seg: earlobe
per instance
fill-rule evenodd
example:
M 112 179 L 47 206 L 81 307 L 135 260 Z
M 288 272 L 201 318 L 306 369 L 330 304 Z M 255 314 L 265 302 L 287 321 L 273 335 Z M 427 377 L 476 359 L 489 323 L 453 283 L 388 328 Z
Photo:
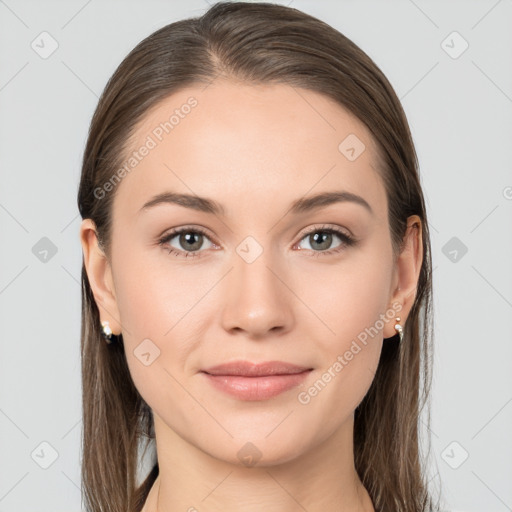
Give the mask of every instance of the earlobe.
M 397 317 L 400 317 L 400 323 L 403 330 L 408 316 L 416 297 L 417 286 L 423 259 L 422 227 L 421 220 L 416 214 L 408 218 L 406 231 L 402 250 L 396 262 L 396 274 L 397 286 L 389 302 L 397 312 Z M 395 327 L 396 321 L 388 323 L 385 327 L 383 332 L 384 338 L 389 338 L 397 334 Z
M 92 219 L 83 219 L 80 229 L 80 240 L 82 247 L 84 264 L 88 278 L 100 315 L 100 321 L 108 321 L 113 334 L 119 334 L 121 330 L 120 317 L 116 299 L 111 266 L 105 254 L 99 245 L 95 225 Z

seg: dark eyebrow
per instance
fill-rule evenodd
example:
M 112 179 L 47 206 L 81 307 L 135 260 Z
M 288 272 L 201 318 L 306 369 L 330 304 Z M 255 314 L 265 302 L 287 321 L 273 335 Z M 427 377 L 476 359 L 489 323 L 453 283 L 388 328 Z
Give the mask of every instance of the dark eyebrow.
M 309 211 L 336 203 L 343 202 L 352 202 L 360 205 L 367 209 L 369 213 L 373 214 L 373 210 L 367 201 L 360 196 L 357 195 L 350 192 L 342 191 L 336 191 L 334 192 L 328 192 L 320 193 L 316 195 L 302 198 L 292 203 L 291 210 L 293 214 L 303 213 Z
M 223 206 L 215 201 L 210 199 L 194 195 L 166 192 L 157 195 L 152 198 L 142 206 L 141 210 L 145 210 L 160 204 L 176 204 L 188 208 L 207 213 L 211 213 L 217 215 L 225 215 L 225 210 Z M 335 192 L 324 192 L 313 196 L 302 198 L 293 202 L 290 209 L 292 214 L 304 213 L 318 208 L 325 207 L 332 204 L 342 202 L 352 202 L 362 206 L 373 214 L 372 208 L 365 199 L 355 194 L 344 191 L 337 191 Z
M 217 215 L 224 215 L 225 211 L 222 205 L 212 200 L 194 195 L 174 193 L 172 192 L 165 192 L 155 196 L 143 205 L 141 210 L 145 210 L 160 204 L 176 204 L 188 208 L 207 213 L 211 213 Z

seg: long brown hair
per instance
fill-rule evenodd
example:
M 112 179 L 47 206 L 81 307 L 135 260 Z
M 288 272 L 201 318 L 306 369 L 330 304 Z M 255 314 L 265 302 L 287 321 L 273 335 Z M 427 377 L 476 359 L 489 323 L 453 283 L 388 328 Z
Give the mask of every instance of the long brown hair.
M 280 83 L 315 91 L 335 100 L 366 125 L 374 136 L 379 152 L 379 168 L 388 197 L 390 231 L 394 254 L 399 254 L 408 216 L 417 214 L 422 222 L 423 257 L 415 300 L 405 325 L 403 343 L 392 337 L 384 343 L 379 366 L 369 391 L 355 412 L 354 451 L 356 469 L 378 512 L 414 512 L 434 510 L 425 480 L 425 456 L 420 449 L 420 414 L 427 401 L 431 381 L 432 289 L 430 238 L 415 149 L 404 111 L 390 83 L 369 56 L 345 36 L 324 22 L 293 8 L 269 3 L 219 2 L 200 17 L 187 19 L 164 26 L 139 43 L 122 62 L 106 85 L 92 119 L 84 156 L 78 195 L 78 207 L 82 218 L 93 219 L 104 253 L 110 258 L 112 203 L 116 190 L 100 196 L 97 192 L 120 168 L 137 124 L 160 101 L 182 88 L 199 83 L 209 83 L 220 75 L 248 84 Z M 132 382 L 122 343 L 107 345 L 101 337 L 99 313 L 85 269 L 82 265 L 82 316 L 81 339 L 83 400 L 82 479 L 85 502 L 88 512 L 139 512 L 158 473 L 157 460 L 142 484 L 138 482 L 140 451 L 155 442 L 151 412 Z

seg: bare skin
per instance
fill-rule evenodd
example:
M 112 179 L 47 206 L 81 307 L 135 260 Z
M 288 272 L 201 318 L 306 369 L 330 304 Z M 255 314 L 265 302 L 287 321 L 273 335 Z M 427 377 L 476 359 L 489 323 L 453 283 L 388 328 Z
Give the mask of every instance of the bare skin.
M 355 470 L 352 439 L 354 411 L 371 384 L 385 339 L 395 335 L 395 316 L 404 324 L 414 300 L 422 258 L 421 225 L 418 216 L 409 217 L 405 249 L 395 261 L 392 253 L 385 188 L 379 174 L 376 147 L 366 127 L 336 103 L 320 94 L 283 85 L 250 86 L 219 79 L 206 88 L 202 83 L 172 95 L 147 114 L 130 143 L 135 151 L 173 111 L 193 96 L 198 102 L 116 187 L 113 214 L 111 262 L 98 247 L 93 222 L 84 219 L 80 234 L 86 268 L 102 321 L 107 320 L 115 334 L 122 333 L 130 372 L 137 389 L 153 411 L 160 473 L 145 504 L 144 512 L 209 511 L 323 512 L 374 511 L 373 505 Z M 210 366 L 239 359 L 256 362 L 281 360 L 313 369 L 302 384 L 267 400 L 240 400 L 214 388 L 200 371 Z M 165 191 L 208 197 L 223 205 L 225 214 L 213 214 L 169 203 L 141 210 L 145 202 Z M 305 212 L 290 212 L 293 201 L 331 191 L 346 191 L 365 199 L 372 211 L 353 201 L 337 202 Z M 198 249 L 190 250 L 179 235 L 159 246 L 158 240 L 173 228 L 205 229 L 206 235 L 196 234 Z M 337 147 L 351 133 L 367 148 L 352 162 Z M 345 357 L 360 333 L 374 325 L 382 328 L 352 357 Z M 146 338 L 161 354 L 146 366 L 134 352 Z M 323 244 L 312 236 L 331 227 L 357 240 L 352 246 L 335 234 Z M 316 395 L 311 388 L 327 371 L 332 378 Z M 399 312 L 382 325 L 376 321 L 394 306 Z M 246 448 L 257 462 L 250 467 L 242 456 Z M 345 359 L 341 370 L 333 369 L 339 355 Z M 249 263 L 244 255 L 259 255 Z

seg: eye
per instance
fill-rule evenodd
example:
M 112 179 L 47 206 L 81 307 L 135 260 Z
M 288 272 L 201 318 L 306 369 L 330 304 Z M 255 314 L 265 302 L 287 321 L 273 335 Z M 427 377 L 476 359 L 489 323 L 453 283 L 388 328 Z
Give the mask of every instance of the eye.
M 200 257 L 205 240 L 209 242 L 210 246 L 205 248 L 219 248 L 209 238 L 207 234 L 203 229 L 196 227 L 184 227 L 170 231 L 158 240 L 158 244 L 164 248 L 168 253 L 178 257 L 190 257 L 195 258 Z M 339 229 L 326 226 L 321 226 L 307 232 L 300 241 L 306 240 L 310 244 L 310 248 L 305 248 L 312 251 L 311 256 L 317 256 L 328 255 L 340 252 L 346 248 L 356 244 L 356 240 L 352 237 Z M 340 241 L 334 248 L 331 248 L 335 237 Z M 299 250 L 305 249 L 298 246 Z
M 336 228 L 322 226 L 309 231 L 301 240 L 306 240 L 310 245 L 309 249 L 315 251 L 310 255 L 315 256 L 328 255 L 340 252 L 347 247 L 355 245 L 356 241 L 353 237 Z M 332 249 L 333 237 L 338 238 L 341 242 Z M 302 247 L 298 247 L 301 251 Z
M 216 247 L 209 239 L 205 231 L 200 228 L 189 228 L 187 227 L 174 230 L 168 233 L 158 240 L 158 244 L 168 251 L 168 253 L 178 257 L 200 257 L 199 255 L 193 253 L 199 253 L 206 239 L 212 245 L 208 248 Z M 172 241 L 179 245 L 178 247 L 168 244 Z

